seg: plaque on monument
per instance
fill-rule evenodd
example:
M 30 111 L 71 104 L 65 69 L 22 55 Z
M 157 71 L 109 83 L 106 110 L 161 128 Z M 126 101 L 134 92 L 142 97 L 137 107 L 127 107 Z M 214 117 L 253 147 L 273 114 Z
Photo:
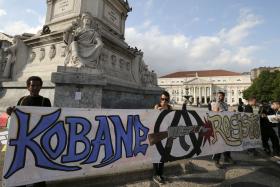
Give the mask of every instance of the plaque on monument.
M 62 15 L 69 14 L 69 13 L 74 11 L 74 1 L 72 0 L 58 0 L 54 2 L 53 17 L 58 17 Z
M 121 20 L 121 16 L 119 12 L 109 5 L 110 4 L 105 3 L 104 10 L 104 18 L 108 21 L 115 27 L 118 29 L 120 29 Z

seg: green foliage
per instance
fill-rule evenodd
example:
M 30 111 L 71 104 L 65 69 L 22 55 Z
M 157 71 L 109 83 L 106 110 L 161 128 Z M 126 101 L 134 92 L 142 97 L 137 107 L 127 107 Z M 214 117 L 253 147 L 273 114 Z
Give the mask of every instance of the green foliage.
M 280 98 L 280 73 L 279 71 L 271 72 L 267 71 L 263 71 L 259 76 L 258 78 L 254 80 L 252 85 L 246 90 L 242 93 L 244 94 L 244 98 L 247 99 L 252 96 L 254 96 L 256 97 L 258 101 L 267 100 L 265 101 L 279 100 Z

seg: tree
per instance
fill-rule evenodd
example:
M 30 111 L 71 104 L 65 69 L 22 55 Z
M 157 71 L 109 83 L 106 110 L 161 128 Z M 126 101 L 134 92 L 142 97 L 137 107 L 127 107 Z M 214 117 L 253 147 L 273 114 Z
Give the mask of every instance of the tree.
M 255 96 L 259 102 L 264 100 L 266 101 L 279 100 L 280 98 L 280 72 L 278 71 L 272 72 L 268 71 L 264 71 L 260 73 L 259 77 L 254 80 L 252 85 L 246 90 L 242 93 L 244 93 L 244 98 L 247 99 L 250 97 Z

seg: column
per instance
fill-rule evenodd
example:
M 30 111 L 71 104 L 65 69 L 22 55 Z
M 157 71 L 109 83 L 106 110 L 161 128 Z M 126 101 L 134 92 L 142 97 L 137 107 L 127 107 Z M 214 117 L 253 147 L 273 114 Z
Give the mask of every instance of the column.
M 196 87 L 194 85 L 193 90 L 193 94 L 194 100 L 193 104 L 196 105 L 197 104 L 196 99 Z
M 204 104 L 207 104 L 207 88 L 208 87 L 204 86 L 204 95 L 203 93 L 204 97 Z
M 227 90 L 228 93 L 227 102 L 229 105 L 231 102 L 231 87 L 228 87 Z
M 239 95 L 238 88 L 236 85 L 235 90 L 235 103 L 238 104 L 239 99 Z
M 212 85 L 210 85 L 209 90 L 210 102 L 212 99 Z
M 202 91 L 201 86 L 199 86 L 199 102 L 200 104 L 202 99 L 201 98 L 202 96 L 201 91 L 201 89 Z

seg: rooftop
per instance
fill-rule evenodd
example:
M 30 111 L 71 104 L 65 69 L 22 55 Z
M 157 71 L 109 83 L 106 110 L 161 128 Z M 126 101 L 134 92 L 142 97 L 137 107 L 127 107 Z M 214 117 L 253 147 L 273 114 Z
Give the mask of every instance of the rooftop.
M 173 78 L 190 77 L 197 77 L 195 76 L 202 77 L 221 76 L 237 76 L 242 74 L 240 73 L 224 70 L 204 70 L 202 71 L 184 71 L 172 73 L 161 77 L 159 78 Z

